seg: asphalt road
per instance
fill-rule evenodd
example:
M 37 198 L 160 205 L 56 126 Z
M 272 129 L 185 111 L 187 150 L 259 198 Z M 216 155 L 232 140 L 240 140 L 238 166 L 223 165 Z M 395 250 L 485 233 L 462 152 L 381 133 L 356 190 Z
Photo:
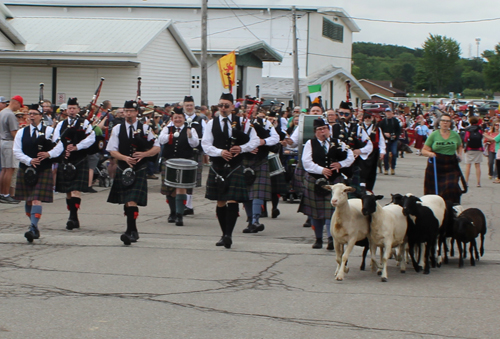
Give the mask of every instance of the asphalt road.
M 141 238 L 138 243 L 125 247 L 118 238 L 125 227 L 124 207 L 105 203 L 109 190 L 97 188 L 100 193 L 84 195 L 80 213 L 81 229 L 70 231 L 64 229 L 68 213 L 61 193 L 53 204 L 45 204 L 40 224 L 41 238 L 30 246 L 23 237 L 28 224 L 23 205 L 0 205 L 0 338 L 7 338 L 358 338 L 495 338 L 498 334 L 500 255 L 500 241 L 496 233 L 500 185 L 494 185 L 487 177 L 486 166 L 483 162 L 482 188 L 476 188 L 474 184 L 462 200 L 464 207 L 480 207 L 488 218 L 488 228 L 484 255 L 474 268 L 466 260 L 464 269 L 458 269 L 458 258 L 451 258 L 449 265 L 433 269 L 428 276 L 409 269 L 402 275 L 393 260 L 389 260 L 388 283 L 382 283 L 377 275 L 369 270 L 360 272 L 361 248 L 355 248 L 349 260 L 350 271 L 341 283 L 334 280 L 335 254 L 325 249 L 315 250 L 310 247 L 314 239 L 313 230 L 301 227 L 306 217 L 296 213 L 298 204 L 280 203 L 281 215 L 276 219 L 261 219 L 267 227 L 263 233 L 242 234 L 246 217 L 238 219 L 231 250 L 214 246 L 221 235 L 214 211 L 215 203 L 204 199 L 204 188 L 195 190 L 195 216 L 185 217 L 185 227 L 167 224 L 168 207 L 159 192 L 159 181 L 150 181 L 149 206 L 140 210 L 138 225 Z M 425 158 L 411 154 L 399 160 L 396 176 L 379 175 L 375 191 L 388 197 L 393 193 L 422 193 Z

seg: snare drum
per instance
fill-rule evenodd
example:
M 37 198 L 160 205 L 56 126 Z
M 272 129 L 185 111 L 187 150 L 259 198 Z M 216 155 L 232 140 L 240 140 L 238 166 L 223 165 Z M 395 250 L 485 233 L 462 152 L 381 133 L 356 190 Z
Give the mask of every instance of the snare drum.
M 279 154 L 273 153 L 269 153 L 268 157 L 269 171 L 271 177 L 272 177 L 281 173 L 285 172 L 285 170 L 282 164 L 280 159 Z
M 303 147 L 308 140 L 312 139 L 315 135 L 313 123 L 314 120 L 323 117 L 320 115 L 307 115 L 302 113 L 299 117 L 299 121 L 298 128 L 299 129 L 298 136 L 298 142 L 299 154 L 302 154 Z
M 194 188 L 196 185 L 197 171 L 198 163 L 195 161 L 187 159 L 170 159 L 166 161 L 165 172 L 165 178 L 164 183 L 168 186 L 178 188 Z

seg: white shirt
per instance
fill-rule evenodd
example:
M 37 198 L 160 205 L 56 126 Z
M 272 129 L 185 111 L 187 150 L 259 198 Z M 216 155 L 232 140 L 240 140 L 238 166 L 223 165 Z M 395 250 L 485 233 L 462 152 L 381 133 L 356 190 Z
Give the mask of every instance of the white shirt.
M 265 145 L 269 146 L 273 146 L 277 144 L 280 140 L 279 135 L 276 131 L 276 130 L 272 124 L 269 120 L 265 120 L 265 124 L 264 128 L 270 131 L 270 135 L 268 138 L 262 139 L 265 140 Z M 245 124 L 245 133 L 248 133 L 248 131 L 250 127 L 250 123 Z M 259 145 L 260 147 L 260 143 L 259 141 Z
M 202 134 L 206 133 L 205 132 L 205 129 L 207 124 L 205 120 L 206 119 L 199 119 L 201 120 L 197 123 L 200 123 L 202 127 Z M 185 111 L 184 114 L 187 122 L 188 117 L 189 118 L 193 119 L 197 116 L 195 112 L 194 111 L 192 115 L 188 115 Z
M 325 167 L 320 166 L 313 162 L 312 153 L 312 149 L 311 140 L 308 140 L 304 146 L 302 156 L 302 163 L 305 170 L 310 173 L 315 174 L 322 174 L 322 172 Z M 347 157 L 347 159 L 338 162 L 342 168 L 351 166 L 355 160 L 354 155 L 351 149 L 348 149 L 345 143 L 341 142 L 343 152 L 347 149 Z M 329 143 L 327 143 L 328 147 L 329 149 Z
M 31 162 L 32 158 L 23 153 L 22 148 L 22 139 L 26 131 L 29 131 L 31 137 L 35 128 L 33 125 L 29 125 L 29 128 L 22 128 L 16 135 L 14 140 L 13 151 L 14 155 L 19 161 L 28 166 L 31 166 Z M 51 158 L 57 157 L 64 151 L 64 147 L 62 142 L 58 142 L 54 148 L 48 152 Z M 45 138 L 50 140 L 50 137 L 52 133 L 53 129 L 52 127 L 46 127 L 45 134 Z M 39 132 L 38 132 L 42 127 L 42 121 L 37 127 L 36 135 L 38 138 Z
M 119 151 L 119 136 L 121 124 L 117 124 L 119 125 L 114 126 L 112 130 L 111 135 L 106 148 L 107 152 L 115 151 Z M 147 132 L 148 137 L 147 140 L 149 141 L 155 138 L 153 133 L 147 124 L 142 124 L 143 131 Z M 126 132 L 127 130 L 127 136 L 131 125 L 133 126 L 134 131 L 137 131 L 137 128 L 142 125 L 136 120 L 133 124 L 129 124 L 128 122 L 125 122 Z M 158 139 L 155 139 L 153 146 L 160 146 Z
M 202 147 L 205 153 L 212 157 L 221 157 L 223 149 L 220 149 L 214 146 L 213 147 L 214 138 L 212 133 L 212 129 L 213 123 L 219 123 L 222 131 L 224 124 L 223 120 L 224 116 L 220 115 L 207 123 L 206 128 L 202 138 Z M 251 129 L 249 134 L 250 140 L 246 144 L 240 145 L 241 149 L 241 153 L 246 153 L 252 151 L 260 145 L 260 140 L 257 135 L 254 129 Z M 232 130 L 230 125 L 228 131 L 230 138 L 232 135 Z M 228 122 L 231 126 L 232 120 L 231 122 L 232 114 L 227 117 L 229 120 Z M 243 120 L 240 116 L 240 124 L 243 125 Z M 247 130 L 248 126 L 244 129 Z
M 380 154 L 386 154 L 386 144 L 384 136 L 382 131 L 379 127 L 378 129 L 379 137 L 378 147 L 379 145 Z M 371 124 L 366 130 L 366 132 L 369 136 L 372 132 L 374 127 L 374 124 Z M 363 126 L 367 126 L 365 125 L 363 124 Z M 373 149 L 373 145 L 372 143 L 372 147 Z
M 162 130 L 158 138 L 159 143 L 162 145 L 168 143 L 169 141 L 170 136 L 169 129 L 171 126 L 176 126 L 172 123 L 174 122 L 169 122 Z M 188 137 L 188 142 L 190 146 L 194 148 L 198 146 L 200 142 L 196 130 L 193 128 L 191 128 L 191 138 Z M 185 126 L 183 124 L 180 128 L 179 133 L 183 130 Z
M 88 148 L 94 144 L 96 139 L 95 134 L 93 130 L 91 125 L 88 120 L 84 120 L 82 128 L 86 131 L 87 137 L 81 141 L 75 146 L 78 151 Z M 61 133 L 60 133 L 62 125 L 65 120 L 59 122 L 56 127 L 52 137 L 52 142 L 57 142 L 59 138 Z M 77 118 L 72 118 L 68 117 L 68 128 L 72 126 L 77 122 Z

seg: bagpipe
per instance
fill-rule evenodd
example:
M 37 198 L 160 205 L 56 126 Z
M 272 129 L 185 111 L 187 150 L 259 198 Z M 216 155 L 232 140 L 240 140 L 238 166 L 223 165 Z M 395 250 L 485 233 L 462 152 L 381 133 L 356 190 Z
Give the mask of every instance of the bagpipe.
M 24 170 L 24 181 L 26 185 L 32 187 L 36 185 L 38 181 L 38 173 L 41 166 L 43 170 L 50 168 L 51 159 L 43 159 L 36 169 L 32 166 L 27 166 Z M 42 130 L 39 130 L 35 127 L 38 133 L 38 135 L 35 142 L 37 154 L 40 152 L 46 152 L 51 151 L 55 144 L 49 139 L 47 139 L 45 134 L 47 126 L 42 126 Z M 25 132 L 30 130 L 28 125 Z M 44 163 L 42 166 L 42 161 Z M 24 168 L 24 166 L 21 167 Z

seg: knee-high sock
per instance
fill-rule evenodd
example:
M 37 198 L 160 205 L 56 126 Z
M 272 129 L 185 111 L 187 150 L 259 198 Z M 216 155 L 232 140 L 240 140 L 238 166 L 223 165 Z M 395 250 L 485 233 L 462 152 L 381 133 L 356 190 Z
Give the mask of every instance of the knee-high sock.
M 185 203 L 187 196 L 186 194 L 177 194 L 175 199 L 176 213 L 176 214 L 180 214 L 183 215 L 184 211 Z
M 252 222 L 253 222 L 252 219 L 253 211 L 252 204 L 252 200 L 248 200 L 250 201 L 245 201 L 243 204 L 247 217 L 247 221 Z
M 176 213 L 176 198 L 171 196 L 167 196 L 167 202 L 169 206 L 170 210 L 170 215 L 175 215 Z
M 74 220 L 78 220 L 78 210 L 80 207 L 81 200 L 80 198 L 72 197 L 70 200 L 69 208 L 70 210 L 70 219 Z
M 279 195 L 275 193 L 273 194 L 272 195 L 272 209 L 277 209 L 279 202 Z
M 226 227 L 226 235 L 231 236 L 235 226 L 238 217 L 239 209 L 239 204 L 237 203 L 228 203 L 227 206 Z
M 323 219 L 312 219 L 312 224 L 314 228 L 314 233 L 315 231 L 316 238 L 321 239 L 323 238 L 323 229 L 325 222 L 325 220 Z
M 224 235 L 226 235 L 226 229 L 227 209 L 227 205 L 226 205 L 222 207 L 217 206 L 216 209 L 216 215 L 218 219 L 223 236 Z
M 186 199 L 183 200 L 186 200 L 185 206 L 188 208 L 192 209 L 193 208 L 192 199 L 192 195 L 190 194 L 188 194 Z
M 127 217 L 127 228 L 125 233 L 129 234 L 130 235 L 132 231 L 133 232 L 137 232 L 136 222 L 136 218 L 137 220 L 139 214 L 139 210 L 137 206 L 129 206 L 131 207 L 127 207 L 127 213 L 126 211 Z
M 31 219 L 31 213 L 32 205 L 28 205 L 27 201 L 25 204 L 25 212 L 29 219 L 30 217 Z
M 33 205 L 31 209 L 31 222 L 34 226 L 38 228 L 38 222 L 41 217 L 42 213 L 42 206 L 40 205 Z
M 332 237 L 331 232 L 331 227 L 330 229 L 331 223 L 331 219 L 327 219 L 325 220 L 325 224 L 327 235 L 328 237 Z
M 258 223 L 261 214 L 262 208 L 262 204 L 263 206 L 264 202 L 262 199 L 254 199 L 252 203 L 252 223 Z

